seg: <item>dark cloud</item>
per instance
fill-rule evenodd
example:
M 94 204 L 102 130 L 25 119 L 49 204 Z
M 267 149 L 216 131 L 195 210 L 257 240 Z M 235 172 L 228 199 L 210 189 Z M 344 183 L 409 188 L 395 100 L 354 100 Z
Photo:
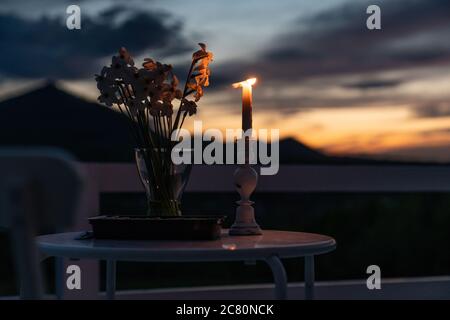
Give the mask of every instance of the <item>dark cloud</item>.
M 414 114 L 416 117 L 423 118 L 449 117 L 450 117 L 450 102 L 442 101 L 444 102 L 438 102 L 431 104 L 423 105 L 419 106 L 414 109 Z
M 403 81 L 398 79 L 394 80 L 388 80 L 374 79 L 370 79 L 368 80 L 364 80 L 350 83 L 343 85 L 343 87 L 353 89 L 365 90 L 368 89 L 382 89 L 394 87 L 400 85 Z
M 338 8 L 333 8 L 306 19 L 295 21 L 289 31 L 270 42 L 270 47 L 251 63 L 240 64 L 235 62 L 222 68 L 223 75 L 217 80 L 228 84 L 235 74 L 245 74 L 257 71 L 267 79 L 284 81 L 299 80 L 313 76 L 336 75 L 354 73 L 366 73 L 430 65 L 437 65 L 450 62 L 450 46 L 448 42 L 450 35 L 450 0 L 406 0 L 386 1 L 350 2 Z M 381 8 L 381 30 L 367 30 L 366 25 L 366 9 L 369 4 L 378 4 Z
M 307 31 L 285 35 L 285 42 L 290 39 L 290 50 L 301 53 L 299 59 L 294 58 L 292 62 L 297 61 L 301 75 L 369 72 L 394 69 L 432 63 L 446 62 L 450 61 L 450 48 L 443 46 L 432 37 L 443 28 L 448 29 L 440 40 L 445 41 L 450 35 L 450 2 L 443 0 L 402 0 L 400 1 L 383 1 L 379 3 L 381 11 L 382 30 L 369 31 L 366 27 L 366 17 L 365 10 L 370 2 L 355 3 L 354 1 L 336 10 L 327 11 L 299 24 Z M 265 55 L 272 60 L 276 58 L 279 51 L 275 47 Z M 288 49 L 284 48 L 283 56 Z M 427 39 L 433 39 L 432 43 Z
M 0 73 L 10 77 L 45 77 L 60 78 L 79 77 L 90 75 L 98 69 L 98 59 L 113 54 L 121 46 L 127 47 L 132 54 L 136 55 L 151 49 L 163 50 L 165 54 L 178 53 L 187 49 L 184 39 L 180 38 L 181 23 L 176 21 L 166 13 L 141 11 L 119 7 L 113 7 L 97 16 L 93 17 L 82 15 L 81 30 L 67 30 L 64 19 L 44 17 L 38 20 L 30 20 L 8 14 L 0 14 L 0 57 Z M 126 14 L 120 19 L 116 19 L 119 14 Z

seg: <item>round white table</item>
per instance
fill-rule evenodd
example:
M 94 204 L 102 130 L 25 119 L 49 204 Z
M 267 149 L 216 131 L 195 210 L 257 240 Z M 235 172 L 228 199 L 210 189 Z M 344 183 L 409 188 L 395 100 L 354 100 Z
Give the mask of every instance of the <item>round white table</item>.
M 305 299 L 314 299 L 314 256 L 332 251 L 337 245 L 333 238 L 323 235 L 310 233 L 264 230 L 263 235 L 251 236 L 228 236 L 228 230 L 223 230 L 222 238 L 212 241 L 145 241 L 123 240 L 103 240 L 97 239 L 75 240 L 81 232 L 75 232 L 45 235 L 37 237 L 38 247 L 42 253 L 59 258 L 88 259 L 106 260 L 106 294 L 108 299 L 114 299 L 115 295 L 116 267 L 116 261 L 190 262 L 211 261 L 252 261 L 261 260 L 266 262 L 271 268 L 274 278 L 276 299 L 287 299 L 287 277 L 281 258 L 305 257 Z

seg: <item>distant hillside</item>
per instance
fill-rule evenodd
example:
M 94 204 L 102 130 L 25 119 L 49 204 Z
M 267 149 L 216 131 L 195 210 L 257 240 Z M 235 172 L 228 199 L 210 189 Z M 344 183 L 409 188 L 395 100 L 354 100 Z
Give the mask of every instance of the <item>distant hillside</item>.
M 31 146 L 42 145 L 60 147 L 67 150 L 83 161 L 129 161 L 132 156 L 132 141 L 129 136 L 127 119 L 122 115 L 96 103 L 91 103 L 60 90 L 52 84 L 43 87 L 14 98 L 0 102 L 0 146 Z
M 82 161 L 115 162 L 133 161 L 133 142 L 130 135 L 126 118 L 120 114 L 98 104 L 86 101 L 59 89 L 54 84 L 49 84 L 43 87 L 13 98 L 0 102 L 0 146 L 52 146 L 62 148 L 70 152 Z M 372 164 L 393 163 L 393 162 L 347 157 L 331 157 L 311 148 L 292 138 L 280 141 L 280 163 L 351 164 L 357 163 Z

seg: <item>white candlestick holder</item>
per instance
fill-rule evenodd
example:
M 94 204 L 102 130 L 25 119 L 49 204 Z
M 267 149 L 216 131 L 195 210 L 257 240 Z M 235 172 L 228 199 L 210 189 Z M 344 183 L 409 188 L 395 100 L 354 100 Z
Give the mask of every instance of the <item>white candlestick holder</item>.
M 248 140 L 246 140 L 245 147 L 246 151 L 245 164 L 239 166 L 234 173 L 234 183 L 236 190 L 240 195 L 241 199 L 235 203 L 239 204 L 237 205 L 235 221 L 229 231 L 229 235 L 261 235 L 262 232 L 255 219 L 254 208 L 251 206 L 255 203 L 249 199 L 251 195 L 257 186 L 258 176 L 257 172 L 250 166 L 248 159 L 249 150 L 248 145 Z

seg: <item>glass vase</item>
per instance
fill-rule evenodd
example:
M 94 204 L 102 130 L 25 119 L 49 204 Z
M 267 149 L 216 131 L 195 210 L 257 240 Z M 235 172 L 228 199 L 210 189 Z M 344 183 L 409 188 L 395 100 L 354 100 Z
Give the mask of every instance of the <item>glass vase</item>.
M 144 187 L 147 200 L 147 215 L 152 216 L 181 216 L 181 199 L 189 178 L 192 166 L 191 164 L 185 164 L 175 165 L 171 160 L 170 155 L 170 151 L 166 151 L 161 148 L 147 149 L 138 147 L 135 151 L 135 159 L 140 179 Z

